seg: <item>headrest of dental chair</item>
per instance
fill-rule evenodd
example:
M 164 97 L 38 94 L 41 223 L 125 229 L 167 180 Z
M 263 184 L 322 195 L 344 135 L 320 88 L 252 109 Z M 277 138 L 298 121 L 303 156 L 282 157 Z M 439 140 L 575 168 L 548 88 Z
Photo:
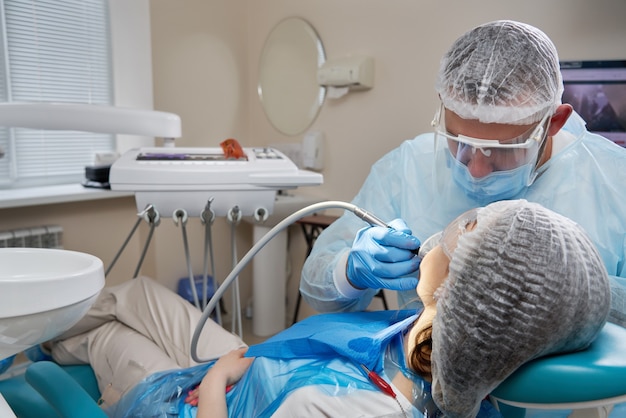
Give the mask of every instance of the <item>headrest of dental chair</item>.
M 582 405 L 587 402 L 607 400 L 606 404 L 611 404 L 610 399 L 623 399 L 626 395 L 626 329 L 612 323 L 606 323 L 597 339 L 586 349 L 578 352 L 549 356 L 534 360 L 522 366 L 495 389 L 490 395 L 505 403 L 522 404 L 570 404 L 574 403 Z
M 107 418 L 107 416 L 88 393 L 67 373 L 58 364 L 47 361 L 41 361 L 34 363 L 27 368 L 25 375 L 26 380 L 56 411 L 63 418 L 82 418 L 86 417 L 95 418 Z

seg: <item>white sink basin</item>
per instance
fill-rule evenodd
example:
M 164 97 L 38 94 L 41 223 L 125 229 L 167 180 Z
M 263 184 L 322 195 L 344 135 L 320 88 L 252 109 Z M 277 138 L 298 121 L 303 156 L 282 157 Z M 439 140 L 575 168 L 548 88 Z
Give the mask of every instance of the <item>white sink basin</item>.
M 65 250 L 33 248 L 0 248 L 0 359 L 8 357 L 34 345 L 48 340 L 67 330 L 82 317 L 93 303 L 104 285 L 104 272 L 101 260 L 89 254 Z

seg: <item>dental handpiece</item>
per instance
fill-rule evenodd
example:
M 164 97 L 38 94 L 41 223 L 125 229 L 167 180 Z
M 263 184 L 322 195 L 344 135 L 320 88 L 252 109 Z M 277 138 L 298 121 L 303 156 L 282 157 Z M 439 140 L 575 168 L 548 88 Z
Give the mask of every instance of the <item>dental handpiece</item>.
M 378 226 L 390 229 L 394 229 L 386 223 L 379 218 L 372 214 L 359 207 L 355 207 L 353 211 L 354 214 L 372 226 Z M 416 250 L 410 250 L 413 254 L 418 255 L 420 248 L 419 246 Z

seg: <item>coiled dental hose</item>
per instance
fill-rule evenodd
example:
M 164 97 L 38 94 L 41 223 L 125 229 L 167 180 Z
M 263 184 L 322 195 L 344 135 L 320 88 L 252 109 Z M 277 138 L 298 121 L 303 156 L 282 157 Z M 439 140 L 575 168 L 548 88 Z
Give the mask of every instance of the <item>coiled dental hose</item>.
M 197 350 L 198 341 L 205 324 L 223 295 L 234 279 L 238 277 L 241 271 L 258 252 L 275 236 L 284 229 L 298 220 L 308 215 L 327 209 L 344 209 L 352 212 L 358 217 L 362 219 L 371 225 L 388 227 L 387 224 L 372 214 L 350 203 L 339 201 L 327 201 L 310 205 L 293 213 L 284 219 L 275 226 L 262 237 L 257 242 L 234 267 L 233 269 L 213 295 L 204 309 L 200 319 L 194 331 L 191 343 L 191 355 L 193 360 L 198 363 L 202 363 L 210 361 L 215 359 L 202 359 L 198 357 Z

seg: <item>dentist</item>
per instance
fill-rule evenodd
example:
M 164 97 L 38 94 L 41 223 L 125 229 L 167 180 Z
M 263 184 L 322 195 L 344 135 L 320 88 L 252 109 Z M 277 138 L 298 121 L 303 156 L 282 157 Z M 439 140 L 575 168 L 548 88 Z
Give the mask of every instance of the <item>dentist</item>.
M 440 231 L 452 220 L 465 211 L 500 200 L 523 199 L 540 204 L 579 223 L 589 234 L 600 254 L 611 278 L 612 302 L 610 320 L 626 326 L 626 150 L 607 139 L 587 131 L 584 122 L 569 104 L 561 103 L 563 85 L 556 48 L 544 32 L 530 25 L 513 21 L 494 21 L 474 28 L 457 39 L 443 57 L 435 87 L 441 102 L 433 119 L 433 131 L 406 141 L 376 162 L 352 203 L 390 221 L 390 228 L 368 226 L 350 214 L 343 215 L 320 235 L 303 268 L 300 290 L 306 301 L 319 312 L 365 310 L 379 289 L 397 290 L 400 308 L 415 307 L 414 289 L 418 281 L 420 258 L 413 254 L 420 242 Z

